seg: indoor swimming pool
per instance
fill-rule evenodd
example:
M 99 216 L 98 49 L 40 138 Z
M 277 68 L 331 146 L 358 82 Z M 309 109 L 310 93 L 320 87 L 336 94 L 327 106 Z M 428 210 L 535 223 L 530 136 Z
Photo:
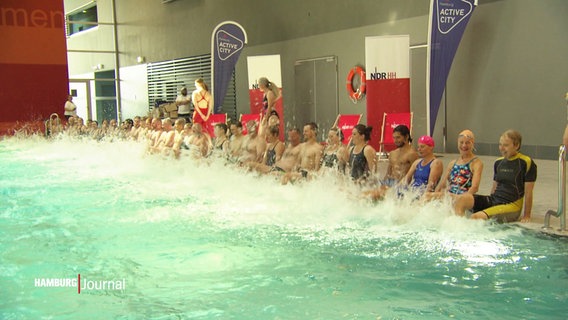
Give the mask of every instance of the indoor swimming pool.
M 529 231 L 514 225 L 496 225 L 455 217 L 444 202 L 421 205 L 404 200 L 389 200 L 376 204 L 359 200 L 350 188 L 329 177 L 303 184 L 281 185 L 273 179 L 239 171 L 218 161 L 205 164 L 187 158 L 177 161 L 144 153 L 144 144 L 127 141 L 101 142 L 63 138 L 48 141 L 40 137 L 0 139 L 0 319 L 444 319 L 565 319 L 568 312 L 568 241 Z

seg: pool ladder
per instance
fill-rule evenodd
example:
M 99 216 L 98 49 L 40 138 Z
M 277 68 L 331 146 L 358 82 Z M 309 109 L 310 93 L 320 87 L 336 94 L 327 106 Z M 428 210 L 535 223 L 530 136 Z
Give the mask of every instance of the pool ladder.
M 559 231 L 562 232 L 566 231 L 566 146 L 562 144 L 559 148 L 558 165 L 558 211 L 548 210 L 545 215 L 543 229 L 547 230 L 551 230 L 552 228 L 550 225 L 550 218 L 552 215 L 556 217 L 560 218 L 560 227 Z

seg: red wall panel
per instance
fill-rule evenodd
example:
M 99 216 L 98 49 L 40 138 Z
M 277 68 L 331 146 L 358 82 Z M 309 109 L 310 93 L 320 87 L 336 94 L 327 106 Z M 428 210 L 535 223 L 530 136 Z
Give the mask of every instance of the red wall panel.
M 56 112 L 62 116 L 64 102 L 69 91 L 63 0 L 1 0 L 0 5 L 0 42 L 1 46 L 0 55 L 0 135 L 8 133 L 17 126 L 29 122 L 45 120 L 51 113 Z

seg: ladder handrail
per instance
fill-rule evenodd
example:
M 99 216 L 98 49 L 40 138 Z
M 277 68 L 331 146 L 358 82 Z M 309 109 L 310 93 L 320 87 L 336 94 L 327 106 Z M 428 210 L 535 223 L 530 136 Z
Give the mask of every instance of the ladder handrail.
M 543 229 L 550 229 L 550 216 L 553 215 L 560 218 L 560 222 L 561 226 L 560 231 L 566 231 L 566 147 L 563 143 L 559 148 L 558 167 L 558 211 L 549 210 L 545 215 L 544 224 Z

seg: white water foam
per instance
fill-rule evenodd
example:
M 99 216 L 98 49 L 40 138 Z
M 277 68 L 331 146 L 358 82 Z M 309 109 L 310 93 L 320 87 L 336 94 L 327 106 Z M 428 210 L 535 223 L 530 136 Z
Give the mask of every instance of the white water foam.
M 270 226 L 292 231 L 309 241 L 318 241 L 322 243 L 336 243 L 349 240 L 368 241 L 379 238 L 388 239 L 404 239 L 410 237 L 418 240 L 423 251 L 457 251 L 474 262 L 491 263 L 508 253 L 507 247 L 498 241 L 519 234 L 519 229 L 490 228 L 488 223 L 469 220 L 453 215 L 449 201 L 417 202 L 411 194 L 400 199 L 392 193 L 383 201 L 375 203 L 359 198 L 359 189 L 331 175 L 325 175 L 312 181 L 286 185 L 282 185 L 274 176 L 262 176 L 228 165 L 218 159 L 197 161 L 187 157 L 175 160 L 158 155 L 146 155 L 144 143 L 128 141 L 97 141 L 86 139 L 81 140 L 62 136 L 48 141 L 39 137 L 5 139 L 1 143 L 11 156 L 23 162 L 38 162 L 46 165 L 52 178 L 62 181 L 106 181 L 117 199 L 106 199 L 111 202 L 126 196 L 131 203 L 147 203 L 149 207 L 139 211 L 136 216 L 115 217 L 120 221 L 143 223 L 178 219 L 184 221 L 208 220 L 222 228 L 255 228 Z

